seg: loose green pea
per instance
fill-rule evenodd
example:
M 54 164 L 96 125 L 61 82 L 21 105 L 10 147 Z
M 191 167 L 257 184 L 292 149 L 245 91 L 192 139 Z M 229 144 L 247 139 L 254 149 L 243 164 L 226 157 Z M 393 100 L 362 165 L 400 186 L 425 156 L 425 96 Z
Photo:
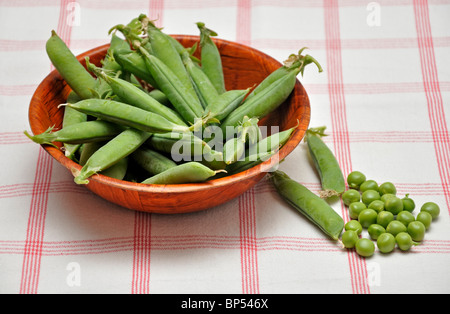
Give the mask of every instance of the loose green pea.
M 385 210 L 390 212 L 396 215 L 403 211 L 403 203 L 401 199 L 395 196 L 396 197 L 391 197 L 386 200 L 385 205 Z
M 361 172 L 358 171 L 354 171 L 350 173 L 347 178 L 347 182 L 350 188 L 355 189 L 359 189 L 361 184 L 365 182 L 366 180 L 366 176 Z
M 409 224 L 410 223 L 416 220 L 415 218 L 410 212 L 406 211 L 402 211 L 397 215 L 396 219 L 401 222 L 407 227 Z
M 421 212 L 424 211 L 429 212 L 431 215 L 433 219 L 435 219 L 439 216 L 440 212 L 440 208 L 436 203 L 432 202 L 426 202 L 421 208 Z
M 352 203 L 361 201 L 361 196 L 358 190 L 350 189 L 348 190 L 342 194 L 342 199 L 345 205 L 349 206 Z
M 405 210 L 412 213 L 414 210 L 416 206 L 414 200 L 409 197 L 409 194 L 408 194 L 403 198 L 402 199 L 404 207 L 404 211 Z
M 406 232 L 407 230 L 407 228 L 402 222 L 394 220 L 389 223 L 386 229 L 386 232 L 391 234 L 395 236 L 401 232 Z
M 356 243 L 359 239 L 359 236 L 356 231 L 350 230 L 346 231 L 345 231 L 342 236 L 342 242 L 345 248 L 349 249 L 353 249 L 355 247 Z
M 365 238 L 361 238 L 356 242 L 355 246 L 357 254 L 363 257 L 372 257 L 375 251 L 375 247 L 374 243 L 370 240 Z
M 386 231 L 384 227 L 380 225 L 376 224 L 372 224 L 368 229 L 368 232 L 370 236 L 373 240 L 377 240 L 382 234 L 386 233 Z
M 398 234 L 395 237 L 398 248 L 403 251 L 409 251 L 414 244 L 414 243 L 410 235 L 406 232 L 402 232 Z
M 394 184 L 390 182 L 384 182 L 386 183 L 382 183 L 379 187 L 379 191 L 381 195 L 388 194 L 392 194 L 396 195 L 397 193 L 397 192 L 396 188 Z
M 373 190 L 366 190 L 362 195 L 362 202 L 366 204 L 367 206 L 371 203 L 376 200 L 380 200 L 381 199 L 381 195 L 377 191 Z
M 426 229 L 425 225 L 422 222 L 418 221 L 413 221 L 415 222 L 411 222 L 408 226 L 407 231 L 413 240 L 414 241 L 419 242 L 423 241 L 424 237 L 425 237 Z
M 391 252 L 395 249 L 396 241 L 395 237 L 392 234 L 388 233 L 383 233 L 385 234 L 381 234 L 377 240 L 377 246 L 381 253 L 385 253 L 386 254 Z
M 364 203 L 360 202 L 354 202 L 349 205 L 349 214 L 352 219 L 358 219 L 359 215 L 363 210 L 367 209 L 367 207 Z
M 348 231 L 354 231 L 359 235 L 361 235 L 363 228 L 359 221 L 355 220 L 351 220 L 345 224 L 345 230 Z
M 378 214 L 375 210 L 371 209 L 364 209 L 360 214 L 358 218 L 358 220 L 362 226 L 362 227 L 367 229 L 368 227 L 369 229 L 370 225 L 375 224 L 377 220 Z
M 425 211 L 423 211 L 419 213 L 416 218 L 416 221 L 418 221 L 422 222 L 427 230 L 428 230 L 431 225 L 431 224 L 433 220 L 432 216 L 429 212 Z
M 381 225 L 382 227 L 387 228 L 390 222 L 394 221 L 395 217 L 394 216 L 391 212 L 383 211 L 379 213 L 377 217 L 377 224 Z
M 390 198 L 395 197 L 396 195 L 388 193 L 386 194 L 381 195 L 381 200 L 386 203 L 386 201 Z
M 368 190 L 370 190 L 379 191 L 379 187 L 377 182 L 374 180 L 366 180 L 365 182 L 361 184 L 360 188 L 359 188 L 362 193 L 363 193 Z
M 384 211 L 385 206 L 383 201 L 379 200 L 375 200 L 369 204 L 368 208 L 373 209 L 379 213 L 383 211 Z

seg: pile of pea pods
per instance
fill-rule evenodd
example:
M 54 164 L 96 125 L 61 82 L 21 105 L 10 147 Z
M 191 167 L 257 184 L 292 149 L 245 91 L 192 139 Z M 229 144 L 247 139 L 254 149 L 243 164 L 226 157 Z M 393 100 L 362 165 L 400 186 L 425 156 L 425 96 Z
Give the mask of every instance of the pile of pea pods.
M 377 247 L 379 252 L 386 254 L 393 252 L 397 246 L 400 251 L 409 251 L 413 246 L 418 245 L 422 242 L 433 221 L 437 219 L 440 213 L 440 207 L 435 202 L 427 202 L 422 205 L 418 214 L 414 215 L 417 203 L 407 194 L 401 198 L 398 194 L 396 186 L 391 182 L 385 182 L 379 185 L 374 179 L 367 179 L 365 174 L 359 171 L 352 171 L 347 178 L 348 189 L 342 195 L 342 200 L 348 208 L 351 220 L 345 224 L 345 231 L 342 235 L 342 242 L 345 248 L 354 249 L 361 256 L 368 257 L 373 256 Z M 361 237 L 362 231 L 367 230 L 369 238 Z
M 55 142 L 62 143 L 65 155 L 83 166 L 73 173 L 77 184 L 88 184 L 92 175 L 101 174 L 118 179 L 148 184 L 176 184 L 201 182 L 241 172 L 270 158 L 285 144 L 295 128 L 266 136 L 262 134 L 257 122 L 282 104 L 292 94 L 298 76 L 308 64 L 315 64 L 322 71 L 317 61 L 309 55 L 302 55 L 303 49 L 287 58 L 286 62 L 255 87 L 239 90 L 226 90 L 221 55 L 213 39 L 217 34 L 200 22 L 196 24 L 200 32 L 199 41 L 191 47 L 185 47 L 173 37 L 165 33 L 145 15 L 141 14 L 126 24 L 115 25 L 110 29 L 111 41 L 107 53 L 100 65 L 95 65 L 86 57 L 86 66 L 82 65 L 54 30 L 46 45 L 46 52 L 58 72 L 72 89 L 66 103 L 59 106 L 65 112 L 61 129 L 51 127 L 41 134 L 31 135 L 25 131 L 26 135 L 36 143 L 56 146 Z M 200 58 L 194 56 L 197 49 L 201 49 L 200 53 Z

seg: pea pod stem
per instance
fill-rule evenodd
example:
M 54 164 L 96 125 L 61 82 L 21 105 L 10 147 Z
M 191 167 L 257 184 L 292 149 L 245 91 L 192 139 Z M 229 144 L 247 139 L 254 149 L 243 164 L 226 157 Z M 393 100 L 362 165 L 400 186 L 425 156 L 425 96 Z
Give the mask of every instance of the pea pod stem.
M 333 240 L 338 241 L 344 227 L 344 221 L 326 201 L 314 193 L 298 182 L 292 179 L 282 171 L 276 170 L 268 176 L 279 194 L 285 201 L 302 214 Z
M 321 195 L 323 198 L 327 198 L 341 195 L 346 190 L 346 182 L 339 164 L 331 149 L 326 145 L 322 139 L 323 136 L 326 136 L 325 131 L 326 127 L 321 127 L 319 128 L 312 128 L 308 129 L 305 136 L 305 140 L 307 144 L 309 153 L 312 158 L 315 167 L 318 172 L 321 182 L 322 188 Z

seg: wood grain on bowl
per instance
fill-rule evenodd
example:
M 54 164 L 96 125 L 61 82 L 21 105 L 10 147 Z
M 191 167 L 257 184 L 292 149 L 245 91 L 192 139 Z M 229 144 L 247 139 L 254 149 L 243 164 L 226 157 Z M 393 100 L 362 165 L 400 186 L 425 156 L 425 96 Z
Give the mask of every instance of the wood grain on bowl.
M 261 120 L 260 125 L 269 126 L 278 126 L 281 131 L 297 126 L 290 139 L 279 152 L 279 156 L 274 157 L 261 164 L 246 171 L 233 175 L 203 183 L 172 185 L 146 185 L 113 179 L 99 174 L 90 178 L 90 183 L 85 186 L 94 193 L 111 202 L 131 210 L 163 214 L 173 214 L 193 212 L 203 210 L 214 207 L 229 201 L 239 196 L 257 184 L 277 162 L 288 156 L 298 145 L 302 140 L 309 125 L 310 119 L 310 105 L 308 96 L 301 83 L 297 81 L 295 88 L 288 100 L 276 110 Z M 226 85 L 227 89 L 244 89 L 254 86 L 262 81 L 268 75 L 281 66 L 280 62 L 264 53 L 250 47 L 233 42 L 214 38 L 222 57 Z M 40 134 L 52 126 L 61 128 L 64 109 L 57 107 L 66 101 L 70 89 L 55 69 L 40 84 L 31 99 L 29 111 L 29 120 L 31 131 L 35 134 Z M 62 150 L 48 145 L 43 145 L 44 149 L 62 165 L 70 171 L 74 169 L 80 170 L 81 166 L 66 157 Z M 104 45 L 85 52 L 77 57 L 80 62 L 85 65 L 85 57 L 89 57 L 91 62 L 98 65 L 105 55 L 109 45 Z M 172 35 L 186 47 L 190 47 L 199 40 L 199 36 Z

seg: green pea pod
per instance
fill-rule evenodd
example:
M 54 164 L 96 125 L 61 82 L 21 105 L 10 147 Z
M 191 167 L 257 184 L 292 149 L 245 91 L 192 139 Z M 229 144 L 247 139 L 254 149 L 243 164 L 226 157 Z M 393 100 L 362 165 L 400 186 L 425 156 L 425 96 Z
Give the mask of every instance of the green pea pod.
M 187 160 L 191 160 L 192 157 L 196 157 L 198 159 L 205 154 L 209 153 L 211 149 L 208 144 L 198 137 L 191 133 L 175 133 L 154 134 L 147 142 L 149 146 L 158 151 L 171 155 L 173 160 L 181 161 L 181 159 Z
M 92 154 L 80 171 L 72 170 L 72 172 L 75 177 L 74 181 L 78 184 L 88 184 L 91 176 L 103 171 L 114 165 L 124 158 L 128 156 L 140 147 L 151 135 L 151 133 L 129 128 L 118 135 Z
M 234 163 L 241 159 L 241 158 L 244 154 L 245 150 L 245 141 L 241 140 L 243 139 L 239 137 L 238 138 L 234 138 L 227 140 L 223 148 L 223 157 L 225 164 L 229 165 L 230 164 Z
M 295 86 L 299 70 L 295 69 L 288 74 L 279 79 L 266 88 L 260 93 L 250 99 L 246 99 L 243 104 L 228 115 L 226 119 L 222 122 L 221 127 L 224 132 L 228 126 L 233 127 L 238 126 L 243 120 L 245 116 L 254 117 L 260 119 L 262 118 L 274 110 L 284 102 L 291 94 Z
M 197 183 L 203 182 L 212 177 L 218 173 L 218 171 L 214 171 L 200 163 L 196 162 L 187 162 L 189 163 L 182 164 L 167 170 L 157 175 L 151 177 L 147 179 L 142 182 L 144 184 L 156 184 L 161 185 L 174 184 Z
M 266 152 L 248 156 L 243 159 L 229 165 L 224 169 L 231 175 L 245 171 L 258 165 L 268 160 L 277 153 L 274 151 L 272 152 Z
M 222 62 L 220 53 L 216 45 L 210 36 L 218 36 L 215 32 L 205 27 L 205 24 L 201 22 L 198 22 L 197 25 L 200 31 L 201 62 L 202 69 L 207 75 L 219 94 L 225 93 L 226 89 Z
M 151 47 L 151 54 L 153 55 L 163 62 L 178 78 L 182 84 L 184 84 L 187 90 L 193 93 L 194 92 L 193 88 L 188 72 L 187 72 L 180 54 L 177 50 L 172 41 L 170 36 L 164 33 L 151 22 L 149 20 L 147 29 L 148 37 Z
M 341 216 L 337 214 L 333 208 L 323 199 L 315 194 L 298 182 L 290 178 L 283 172 L 278 170 L 271 173 L 270 177 L 271 181 L 279 194 L 285 201 L 302 214 L 323 231 L 328 236 L 332 239 L 338 241 L 339 237 L 343 230 L 345 223 Z
M 214 102 L 219 95 L 216 89 L 211 82 L 207 76 L 192 60 L 187 50 L 184 50 L 181 55 L 185 66 L 188 73 L 191 79 L 192 79 L 193 85 L 202 104 L 203 108 L 206 108 L 210 104 Z
M 223 153 L 218 151 L 212 150 L 209 152 L 207 152 L 203 154 L 203 158 L 200 162 L 204 165 L 208 167 L 213 170 L 224 170 L 227 166 L 227 165 L 224 161 L 223 157 Z
M 148 92 L 149 96 L 150 96 L 159 102 L 167 107 L 172 107 L 170 102 L 166 95 L 161 91 L 157 89 L 152 89 L 152 90 Z
M 128 157 L 125 157 L 115 164 L 99 173 L 108 177 L 120 180 L 123 180 L 125 177 L 128 169 L 129 161 Z
M 124 71 L 131 73 L 138 78 L 144 81 L 149 84 L 154 88 L 159 89 L 158 85 L 153 77 L 146 67 L 145 61 L 142 55 L 135 51 L 119 51 L 121 50 L 113 52 L 115 60 L 121 66 Z
M 246 156 L 268 153 L 274 151 L 276 151 L 282 147 L 289 139 L 294 131 L 296 127 L 294 127 L 287 130 L 275 133 L 262 139 L 255 144 L 251 145 L 247 148 Z
M 311 156 L 316 169 L 319 174 L 323 191 L 321 193 L 322 197 L 326 198 L 341 195 L 346 190 L 346 182 L 339 164 L 330 148 L 324 143 L 321 137 L 326 135 L 324 133 L 325 127 L 321 128 L 312 128 L 307 130 L 305 138 L 310 155 Z
M 109 76 L 101 69 L 87 62 L 87 67 L 100 78 L 104 80 L 109 85 L 116 96 L 118 96 L 121 101 L 138 108 L 158 114 L 170 121 L 179 125 L 187 126 L 183 119 L 182 119 L 178 113 L 160 103 L 152 97 L 146 92 L 141 89 L 134 84 L 119 78 Z
M 52 63 L 63 78 L 76 94 L 83 99 L 93 98 L 93 91 L 96 87 L 96 80 L 84 67 L 76 58 L 67 46 L 57 34 L 52 30 L 52 35 L 46 43 L 46 51 Z
M 87 115 L 71 108 L 66 108 L 64 112 L 63 120 L 62 125 L 63 128 L 71 125 L 87 121 Z M 70 159 L 74 160 L 76 152 L 78 151 L 82 144 L 72 144 L 64 143 L 64 150 L 65 156 Z M 69 94 L 67 101 L 69 103 L 76 103 L 82 99 L 72 90 Z
M 178 78 L 171 69 L 166 66 L 163 62 L 156 57 L 150 54 L 141 47 L 139 49 L 143 55 L 148 69 L 157 83 L 160 89 L 167 97 L 180 115 L 188 122 L 194 124 L 196 120 L 202 117 L 203 108 L 197 96 L 192 94 L 189 90 Z
M 166 119 L 160 115 L 120 102 L 104 99 L 87 99 L 74 104 L 64 104 L 67 106 L 103 120 L 113 122 L 125 126 L 152 133 L 181 132 L 190 132 L 192 127 L 190 128 L 186 126 L 178 125 Z
M 250 88 L 245 90 L 231 90 L 223 93 L 210 102 L 209 105 L 205 110 L 205 114 L 209 113 L 218 120 L 220 121 L 224 119 L 233 111 L 242 104 L 244 99 L 250 90 Z
M 116 124 L 107 121 L 97 120 L 92 121 L 87 121 L 69 125 L 57 131 L 53 131 L 53 127 L 51 127 L 44 132 L 40 134 L 32 136 L 25 132 L 25 133 L 33 142 L 40 144 L 54 145 L 53 142 L 59 142 L 73 144 L 81 144 L 89 142 L 97 142 L 110 139 L 119 134 L 124 128 Z
M 82 144 L 82 146 L 80 150 L 79 165 L 84 166 L 89 158 L 99 149 L 107 143 L 107 141 L 103 141 L 105 142 L 91 142 Z
M 155 175 L 177 166 L 177 165 L 174 161 L 170 159 L 158 152 L 147 147 L 141 147 L 135 151 L 131 156 L 132 160 L 143 169 L 151 175 Z
M 246 99 L 250 99 L 258 94 L 275 82 L 284 76 L 289 74 L 293 69 L 298 69 L 302 75 L 306 66 L 313 63 L 317 66 L 320 72 L 324 71 L 323 70 L 319 63 L 315 59 L 309 55 L 303 56 L 302 53 L 306 48 L 302 48 L 297 54 L 292 54 L 284 63 L 281 67 L 274 71 L 269 75 L 259 84 L 256 87 L 249 95 Z

